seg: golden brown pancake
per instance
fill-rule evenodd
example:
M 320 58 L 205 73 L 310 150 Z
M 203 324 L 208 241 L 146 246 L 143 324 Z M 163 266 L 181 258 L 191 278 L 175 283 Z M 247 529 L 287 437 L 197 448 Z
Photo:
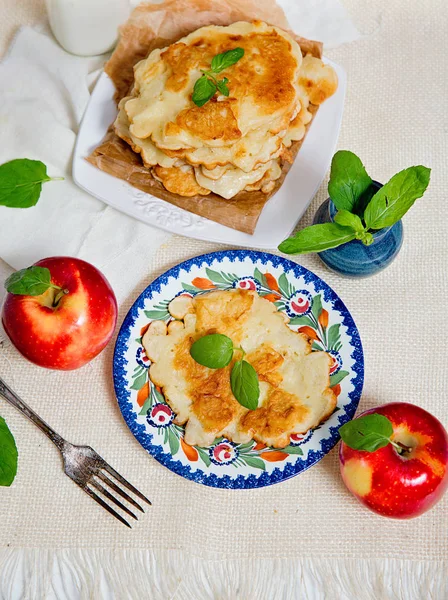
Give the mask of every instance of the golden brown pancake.
M 240 22 L 226 27 L 210 26 L 199 29 L 165 50 L 155 50 L 135 67 L 135 82 L 136 98 L 127 102 L 125 109 L 131 122 L 131 132 L 139 138 L 152 137 L 157 145 L 168 148 L 181 142 L 188 146 L 225 145 L 222 141 L 215 140 L 213 134 L 205 129 L 196 131 L 195 135 L 188 135 L 188 127 L 180 138 L 171 142 L 162 138 L 171 134 L 164 129 L 167 124 L 175 121 L 178 114 L 186 107 L 195 107 L 191 102 L 193 86 L 204 70 L 209 68 L 215 55 L 237 47 L 244 48 L 245 54 L 241 59 L 222 73 L 229 79 L 230 98 L 221 97 L 223 102 L 230 103 L 231 109 L 225 118 L 231 129 L 236 118 L 238 128 L 244 136 L 248 131 L 261 127 L 276 133 L 286 128 L 296 108 L 298 91 L 298 74 L 302 59 L 300 47 L 287 33 L 261 22 Z M 196 119 L 210 110 L 207 102 L 197 114 Z M 155 111 L 161 119 L 156 124 L 153 118 Z M 163 63 L 158 69 L 153 68 L 156 62 Z M 175 130 L 175 137 L 179 136 L 179 132 Z
M 168 191 L 183 196 L 202 195 L 212 192 L 229 200 L 243 190 L 270 192 L 281 174 L 283 162 L 294 160 L 287 150 L 294 141 L 301 140 L 312 117 L 308 109 L 309 103 L 320 104 L 337 89 L 337 78 L 332 68 L 310 54 L 304 57 L 297 42 L 287 32 L 260 21 L 235 23 L 227 27 L 213 26 L 202 27 L 168 47 L 154 50 L 134 67 L 134 86 L 129 96 L 120 102 L 115 132 L 141 155 L 144 163 Z M 216 77 L 228 77 L 229 97 L 217 93 L 200 108 L 192 102 L 193 87 L 204 71 L 209 69 L 214 55 L 239 47 L 244 49 L 244 56 Z M 196 179 L 196 193 L 192 178 Z
M 324 352 L 312 352 L 308 338 L 290 329 L 284 314 L 277 311 L 275 305 L 251 291 L 231 290 L 226 291 L 213 291 L 193 298 L 177 297 L 169 306 L 169 312 L 178 319 L 168 326 L 161 322 L 153 322 L 144 336 L 143 344 L 151 362 L 150 377 L 154 384 L 160 387 L 173 410 L 178 424 L 186 424 L 185 435 L 186 442 L 193 445 L 208 446 L 220 435 L 239 443 L 253 439 L 278 448 L 287 446 L 292 433 L 304 433 L 330 415 L 336 405 L 336 399 L 329 385 L 330 356 Z M 231 338 L 235 347 L 242 347 L 247 354 L 245 358 L 255 369 L 259 377 L 260 395 L 257 410 L 249 410 L 240 405 L 233 395 L 230 384 L 230 375 L 234 362 L 241 357 L 236 351 L 230 365 L 221 369 L 210 369 L 197 363 L 190 355 L 191 345 L 202 336 L 212 333 L 221 333 Z
M 208 195 L 211 191 L 200 186 L 195 177 L 194 170 L 189 166 L 181 168 L 156 166 L 153 170 L 154 177 L 163 183 L 164 187 L 169 191 L 183 195 L 183 196 Z

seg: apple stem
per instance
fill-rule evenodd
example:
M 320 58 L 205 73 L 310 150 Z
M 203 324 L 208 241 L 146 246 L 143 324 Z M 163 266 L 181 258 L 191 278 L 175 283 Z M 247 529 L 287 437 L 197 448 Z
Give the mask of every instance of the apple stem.
M 70 292 L 66 289 L 59 288 L 58 286 L 53 286 L 60 290 L 56 295 L 53 302 L 53 306 L 55 307 L 63 296 L 69 293 Z
M 390 442 L 397 450 L 400 455 L 406 452 L 406 453 L 410 453 L 411 452 L 413 448 L 406 445 L 400 442 L 395 442 L 391 440 L 390 441 Z

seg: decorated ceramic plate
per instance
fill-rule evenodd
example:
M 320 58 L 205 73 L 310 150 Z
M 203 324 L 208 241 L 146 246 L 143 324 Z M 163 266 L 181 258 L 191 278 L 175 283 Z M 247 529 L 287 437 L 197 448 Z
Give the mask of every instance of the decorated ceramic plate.
M 353 417 L 361 395 L 363 383 L 363 355 L 360 337 L 352 317 L 342 301 L 330 287 L 316 275 L 299 265 L 281 257 L 261 252 L 234 250 L 207 254 L 188 260 L 169 270 L 151 283 L 135 302 L 126 316 L 117 339 L 114 357 L 114 385 L 121 412 L 130 430 L 145 449 L 161 463 L 174 472 L 190 480 L 214 487 L 231 488 L 255 488 L 277 483 L 300 473 L 313 465 L 332 449 L 339 439 L 338 427 Z M 189 446 L 184 442 L 184 427 L 175 424 L 175 416 L 161 392 L 149 379 L 148 372 L 150 364 L 141 342 L 149 323 L 154 320 L 172 320 L 167 307 L 173 298 L 182 294 L 193 296 L 215 289 L 225 290 L 235 288 L 255 290 L 262 296 L 273 302 L 290 317 L 289 327 L 306 333 L 313 341 L 313 350 L 326 350 L 332 357 L 330 384 L 337 397 L 337 406 L 329 419 L 304 435 L 292 435 L 288 446 L 280 450 L 268 447 L 254 441 L 243 444 L 236 444 L 224 438 L 217 438 L 210 447 Z

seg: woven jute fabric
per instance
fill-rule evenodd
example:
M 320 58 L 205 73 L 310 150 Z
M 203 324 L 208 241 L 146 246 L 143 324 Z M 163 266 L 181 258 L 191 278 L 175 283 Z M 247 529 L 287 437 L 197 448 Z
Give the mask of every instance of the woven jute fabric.
M 44 0 L 2 0 L 0 8 L 1 13 L 0 28 L 0 58 L 7 51 L 8 47 L 11 42 L 18 27 L 22 25 L 34 25 L 40 23 L 45 20 L 45 4 Z
M 430 561 L 448 559 L 448 495 L 433 510 L 416 520 L 400 521 L 384 519 L 366 511 L 346 490 L 340 478 L 337 450 L 330 452 L 319 464 L 289 481 L 260 490 L 215 490 L 180 478 L 148 456 L 126 427 L 118 408 L 112 384 L 112 342 L 102 355 L 81 370 L 63 373 L 46 371 L 27 363 L 8 343 L 0 350 L 0 373 L 54 428 L 73 442 L 90 444 L 153 501 L 153 506 L 132 531 L 120 526 L 94 503 L 63 474 L 58 452 L 38 429 L 2 401 L 0 409 L 16 437 L 20 455 L 18 475 L 12 488 L 0 490 L 1 547 L 63 549 L 68 548 L 181 550 L 200 558 L 270 558 L 409 559 Z M 384 182 L 400 169 L 419 163 L 433 168 L 429 190 L 404 219 L 405 242 L 397 259 L 385 272 L 366 280 L 347 280 L 327 271 L 314 255 L 296 261 L 323 277 L 347 304 L 361 333 L 365 355 L 365 384 L 360 410 L 391 401 L 407 401 L 419 404 L 448 425 L 448 371 L 446 323 L 447 267 L 446 203 L 448 126 L 446 105 L 448 73 L 445 52 L 448 28 L 447 9 L 444 0 L 379 1 L 346 0 L 346 6 L 363 34 L 362 40 L 326 53 L 348 71 L 348 90 L 339 147 L 358 153 L 374 179 Z M 163 245 L 120 307 L 121 321 L 137 295 L 161 272 L 181 261 L 220 246 L 173 236 Z M 5 1 L 7 20 L 0 22 L 0 38 L 7 41 L 18 23 L 37 19 L 39 3 Z M 325 180 L 300 225 L 309 224 L 316 209 L 326 197 Z

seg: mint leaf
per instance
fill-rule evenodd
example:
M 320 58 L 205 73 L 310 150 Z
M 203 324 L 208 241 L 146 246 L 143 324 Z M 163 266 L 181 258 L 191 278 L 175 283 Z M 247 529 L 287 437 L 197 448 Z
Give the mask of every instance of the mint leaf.
M 245 355 L 243 348 L 234 348 L 232 340 L 228 337 L 222 334 L 210 334 L 200 338 L 191 346 L 190 353 L 193 359 L 198 363 L 206 367 L 215 369 L 224 367 L 228 365 L 232 359 L 234 350 L 238 349 Z M 247 408 L 254 410 L 258 406 L 259 390 L 259 385 L 258 376 L 254 368 L 244 360 L 238 360 L 234 365 L 231 372 L 230 379 L 231 388 L 234 395 L 238 402 Z
M 218 81 L 214 76 L 240 60 L 244 54 L 244 49 L 240 48 L 236 48 L 214 56 L 211 63 L 211 69 L 203 72 L 203 74 L 195 83 L 192 96 L 192 100 L 197 106 L 201 107 L 213 97 L 217 90 L 224 96 L 229 96 L 229 90 L 227 86 L 228 80 L 226 77 Z
M 27 208 L 35 205 L 40 197 L 42 187 L 42 183 L 52 180 L 47 174 L 46 165 L 39 161 L 27 159 L 16 159 L 0 165 L 0 205 L 15 208 Z
M 356 206 L 355 212 L 363 219 L 365 210 L 372 197 L 373 197 L 378 190 L 378 187 L 373 183 L 361 196 L 358 200 Z
M 255 410 L 258 406 L 258 401 L 260 392 L 258 376 L 253 366 L 243 359 L 234 363 L 232 370 L 230 380 L 232 392 L 237 401 L 243 406 L 251 410 Z
M 229 90 L 226 84 L 228 83 L 228 80 L 225 76 L 223 79 L 216 82 L 216 85 L 218 89 L 223 95 L 228 97 L 229 95 Z
M 301 254 L 313 252 L 319 252 L 336 247 L 355 239 L 356 235 L 354 230 L 350 227 L 345 227 L 335 223 L 325 223 L 310 226 L 298 232 L 293 236 L 283 241 L 277 248 L 282 252 L 288 254 Z
M 359 216 L 348 211 L 349 210 L 342 209 L 337 212 L 333 220 L 340 225 L 350 227 L 357 233 L 361 233 L 365 229 Z
M 334 156 L 332 160 L 328 192 L 331 199 L 335 205 L 339 210 L 346 210 L 352 212 L 357 212 L 357 204 L 361 197 L 368 189 L 372 185 L 372 181 L 365 169 L 360 159 L 353 153 L 349 151 L 338 151 Z
M 343 226 L 350 227 L 355 231 L 355 238 L 361 241 L 368 246 L 373 242 L 373 238 L 372 234 L 367 231 L 364 226 L 359 216 L 346 210 L 342 209 L 335 214 L 334 221 L 339 224 Z
M 417 198 L 422 197 L 427 188 L 430 180 L 430 169 L 423 166 L 415 166 L 403 170 L 392 177 L 372 198 L 366 208 L 364 216 L 367 229 L 380 229 L 391 226 L 400 220 L 412 206 Z
M 217 88 L 215 83 L 204 74 L 195 82 L 192 96 L 192 100 L 197 106 L 201 107 L 213 97 L 216 92 Z
M 239 47 L 235 48 L 219 54 L 213 57 L 211 64 L 211 70 L 215 73 L 219 73 L 225 69 L 239 61 L 244 55 L 244 49 Z
M 10 486 L 14 480 L 17 472 L 18 453 L 14 438 L 7 425 L 4 419 L 0 416 L 0 486 Z
M 231 361 L 233 354 L 233 343 L 230 338 L 222 334 L 211 334 L 202 337 L 193 343 L 190 350 L 190 354 L 194 360 L 203 366 L 215 369 L 227 366 Z
M 50 287 L 52 287 L 51 280 L 51 275 L 49 269 L 43 267 L 31 266 L 31 267 L 20 270 L 10 275 L 6 280 L 4 285 L 8 292 L 14 294 L 36 296 L 42 294 Z
M 393 431 L 392 423 L 388 418 L 380 414 L 373 413 L 353 420 L 343 425 L 339 429 L 339 433 L 343 441 L 350 447 L 357 450 L 363 450 L 369 452 L 373 452 L 389 444 Z

